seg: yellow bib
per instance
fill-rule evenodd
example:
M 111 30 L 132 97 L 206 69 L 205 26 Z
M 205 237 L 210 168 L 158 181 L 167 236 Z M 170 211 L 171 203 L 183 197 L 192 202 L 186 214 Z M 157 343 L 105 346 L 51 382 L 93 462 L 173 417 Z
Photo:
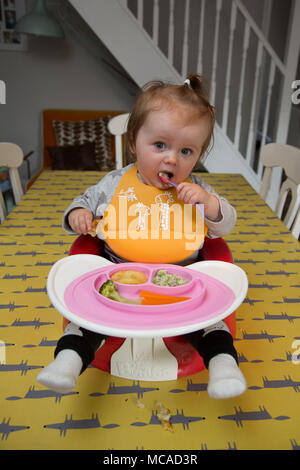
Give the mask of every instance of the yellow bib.
M 118 255 L 130 261 L 149 263 L 175 263 L 186 258 L 201 247 L 206 234 L 207 228 L 197 208 L 189 204 L 185 204 L 177 199 L 177 193 L 174 187 L 163 190 L 142 183 L 137 174 L 137 166 L 133 165 L 122 177 L 111 201 L 104 214 L 101 225 L 105 240 L 111 249 Z

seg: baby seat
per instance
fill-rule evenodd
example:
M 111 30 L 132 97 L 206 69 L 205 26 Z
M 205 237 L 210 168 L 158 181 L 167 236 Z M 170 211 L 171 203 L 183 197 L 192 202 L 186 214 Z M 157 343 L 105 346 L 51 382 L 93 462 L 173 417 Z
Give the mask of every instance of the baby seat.
M 117 376 L 137 380 L 173 380 L 179 377 L 187 376 L 198 372 L 205 368 L 202 358 L 189 342 L 182 335 L 164 338 L 126 338 L 109 337 L 96 353 L 92 366 Z M 201 252 L 201 260 L 215 260 L 233 263 L 232 256 L 228 246 L 222 238 L 210 239 L 206 237 Z M 103 256 L 102 249 L 102 242 L 97 237 L 93 238 L 89 235 L 80 235 L 72 244 L 69 255 L 88 254 Z M 235 337 L 235 312 L 224 319 L 233 337 Z M 64 328 L 69 321 L 64 319 Z

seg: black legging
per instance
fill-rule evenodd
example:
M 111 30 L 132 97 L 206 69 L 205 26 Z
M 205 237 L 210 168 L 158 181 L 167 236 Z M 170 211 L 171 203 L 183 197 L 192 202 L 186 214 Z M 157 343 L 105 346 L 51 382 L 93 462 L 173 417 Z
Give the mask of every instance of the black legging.
M 233 345 L 233 338 L 229 332 L 222 330 L 214 330 L 205 334 L 205 329 L 194 332 L 183 336 L 198 352 L 202 357 L 206 368 L 208 368 L 209 362 L 214 356 L 223 353 L 230 354 L 236 361 L 238 364 L 238 358 L 237 353 Z M 60 338 L 57 344 L 54 355 L 56 356 L 61 350 L 70 349 L 76 351 L 82 359 L 83 364 L 80 374 L 84 371 L 95 358 L 95 353 L 99 348 L 103 340 L 107 339 L 108 336 L 93 332 L 80 327 L 81 336 L 74 334 L 67 334 Z

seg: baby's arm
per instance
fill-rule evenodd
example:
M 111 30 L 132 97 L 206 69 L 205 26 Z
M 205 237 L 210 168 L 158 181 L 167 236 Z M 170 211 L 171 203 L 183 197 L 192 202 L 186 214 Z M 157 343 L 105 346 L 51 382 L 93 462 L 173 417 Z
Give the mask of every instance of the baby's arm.
M 77 196 L 69 206 L 65 212 L 63 218 L 63 227 L 67 232 L 71 233 L 86 234 L 92 227 L 92 221 L 96 214 L 97 208 L 102 199 L 101 195 L 105 196 L 105 194 L 102 190 L 101 180 L 98 184 L 87 189 L 84 194 Z
M 207 236 L 211 238 L 223 237 L 232 231 L 235 225 L 237 216 L 235 209 L 225 198 L 216 193 L 213 187 L 201 179 L 199 176 L 192 174 L 190 177 L 191 183 L 189 183 L 190 189 L 197 190 L 195 193 L 191 190 L 191 197 L 194 193 L 195 199 L 190 203 L 199 203 L 204 205 L 205 221 L 208 229 Z M 201 200 L 196 200 L 200 194 Z M 199 187 L 197 189 L 193 186 Z M 213 205 L 217 202 L 216 206 Z
M 193 183 L 186 182 L 182 182 L 177 186 L 177 190 L 178 198 L 184 202 L 188 204 L 202 204 L 204 208 L 205 217 L 209 219 L 214 222 L 218 222 L 222 217 L 220 209 L 220 204 L 218 198 L 213 194 L 208 192 L 202 187 L 197 184 Z
M 104 214 L 105 211 L 115 192 L 120 180 L 123 175 L 132 165 L 132 164 L 119 170 L 114 170 L 106 175 L 95 185 L 89 188 L 82 194 L 76 197 L 63 214 L 62 227 L 68 233 L 86 233 L 90 230 L 92 221 L 94 217 L 101 218 Z

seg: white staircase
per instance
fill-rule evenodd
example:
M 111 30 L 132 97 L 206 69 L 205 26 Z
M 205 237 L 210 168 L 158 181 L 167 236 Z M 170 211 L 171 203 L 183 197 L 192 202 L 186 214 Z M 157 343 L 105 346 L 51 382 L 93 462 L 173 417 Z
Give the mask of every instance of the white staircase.
M 291 107 L 292 83 L 295 79 L 299 46 L 300 1 L 295 0 L 291 16 L 289 41 L 285 63 L 279 58 L 240 0 L 199 0 L 195 10 L 195 2 L 188 0 L 174 1 L 152 0 L 68 0 L 83 18 L 139 87 L 153 79 L 160 79 L 182 84 L 188 73 L 203 73 L 211 82 L 211 100 L 217 107 L 217 121 L 213 150 L 204 164 L 209 171 L 223 173 L 242 173 L 255 190 L 259 190 L 263 169 L 258 160 L 259 148 L 269 140 L 286 143 Z M 281 175 L 279 170 L 273 182 L 273 194 L 269 195 L 269 204 L 273 207 L 278 193 Z

